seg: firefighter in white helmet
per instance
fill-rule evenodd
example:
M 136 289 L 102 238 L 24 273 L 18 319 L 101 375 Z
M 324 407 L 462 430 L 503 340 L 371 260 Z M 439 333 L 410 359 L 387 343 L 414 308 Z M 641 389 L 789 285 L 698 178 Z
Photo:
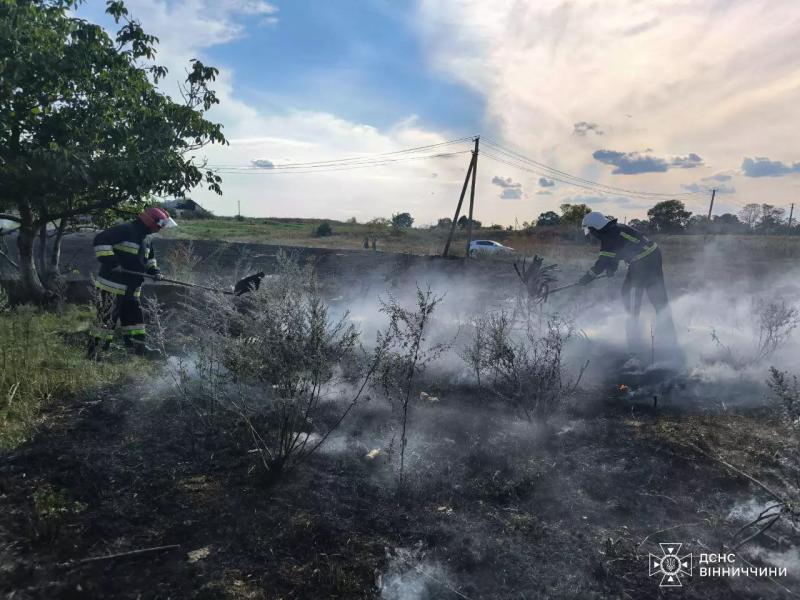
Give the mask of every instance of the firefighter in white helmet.
M 589 284 L 601 275 L 614 276 L 620 261 L 624 261 L 628 266 L 626 276 L 621 290 L 624 306 L 630 317 L 628 321 L 628 338 L 630 343 L 638 343 L 638 320 L 645 290 L 658 315 L 659 329 L 667 344 L 676 344 L 676 338 L 669 307 L 669 301 L 663 275 L 661 250 L 656 243 L 634 228 L 618 223 L 616 219 L 609 219 L 600 212 L 592 211 L 584 216 L 582 223 L 585 235 L 592 235 L 600 241 L 599 255 L 595 263 L 578 282 L 584 285 Z

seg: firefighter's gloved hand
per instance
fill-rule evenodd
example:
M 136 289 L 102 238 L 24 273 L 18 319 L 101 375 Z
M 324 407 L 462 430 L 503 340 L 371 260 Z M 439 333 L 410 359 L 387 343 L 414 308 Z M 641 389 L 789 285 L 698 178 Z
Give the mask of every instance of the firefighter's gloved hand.
M 160 271 L 158 272 L 154 272 L 152 275 L 153 279 L 156 281 L 160 281 L 166 278 L 165 277 Z
M 595 278 L 592 274 L 587 272 L 587 273 L 582 276 L 578 282 L 579 285 L 586 285 L 592 282 Z

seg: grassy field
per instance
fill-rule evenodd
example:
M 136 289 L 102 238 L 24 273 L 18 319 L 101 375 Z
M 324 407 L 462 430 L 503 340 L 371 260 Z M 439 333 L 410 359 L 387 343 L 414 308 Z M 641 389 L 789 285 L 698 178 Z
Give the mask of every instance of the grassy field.
M 412 228 L 396 232 L 388 227 L 365 224 L 330 221 L 332 235 L 317 238 L 313 233 L 323 220 L 309 219 L 245 218 L 241 220 L 224 218 L 181 220 L 179 228 L 170 231 L 168 237 L 179 239 L 199 239 L 315 247 L 337 249 L 362 249 L 365 238 L 375 239 L 377 251 L 435 255 L 442 254 L 449 230 L 437 228 Z M 792 261 L 800 255 L 800 236 L 692 235 L 653 235 L 663 249 L 666 263 L 683 266 L 700 258 L 723 258 L 732 263 L 744 260 L 769 263 L 780 261 Z M 473 239 L 491 239 L 509 246 L 523 254 L 539 254 L 559 263 L 584 262 L 592 257 L 595 251 L 583 238 L 579 231 L 560 228 L 536 228 L 522 231 L 482 228 L 473 231 Z M 466 232 L 458 228 L 451 249 L 451 255 L 461 256 L 465 254 Z
M 333 230 L 330 236 L 318 237 L 313 234 L 323 219 L 303 219 L 247 218 L 240 220 L 233 218 L 216 218 L 208 220 L 198 219 L 180 221 L 180 228 L 169 232 L 169 237 L 187 239 L 202 239 L 262 243 L 267 243 L 342 249 L 363 249 L 364 238 L 376 239 L 377 251 L 410 252 L 420 254 L 437 254 L 441 252 L 447 236 L 447 229 L 422 229 L 414 228 L 398 231 L 382 226 L 327 220 Z M 454 253 L 464 253 L 466 234 L 459 231 L 457 239 L 464 243 L 454 245 Z
M 17 309 L 0 311 L 0 449 L 10 449 L 29 439 L 42 419 L 43 412 L 52 402 L 92 393 L 107 385 L 121 382 L 137 369 L 139 362 L 127 359 L 122 361 L 94 362 L 85 359 L 86 331 L 93 320 L 93 311 L 86 307 L 70 306 L 59 312 L 47 312 L 21 305 Z

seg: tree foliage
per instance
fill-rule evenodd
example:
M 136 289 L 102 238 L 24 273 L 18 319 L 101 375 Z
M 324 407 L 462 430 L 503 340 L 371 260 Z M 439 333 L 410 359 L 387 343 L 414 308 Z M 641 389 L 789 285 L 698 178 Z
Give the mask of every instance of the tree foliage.
M 392 214 L 391 222 L 393 227 L 400 229 L 410 228 L 413 224 L 414 220 L 410 213 L 407 212 Z
M 783 221 L 784 209 L 768 204 L 761 204 L 760 209 L 760 216 L 757 224 L 757 228 L 765 232 L 774 232 L 781 228 Z
M 561 205 L 560 206 L 561 214 L 560 222 L 564 224 L 575 225 L 580 225 L 585 215 L 592 211 L 586 204 L 572 204 L 566 203 Z
M 313 234 L 314 237 L 324 237 L 331 236 L 333 233 L 332 227 L 328 221 L 323 221 L 314 229 Z
M 561 218 L 556 212 L 552 211 L 548 211 L 540 214 L 537 219 L 536 224 L 538 226 L 558 226 L 561 222 Z
M 79 215 L 99 215 L 127 204 L 134 209 L 153 195 L 183 196 L 187 190 L 201 183 L 219 194 L 221 179 L 196 159 L 194 152 L 208 143 L 226 143 L 220 125 L 206 120 L 203 114 L 219 101 L 209 85 L 217 77 L 217 70 L 193 59 L 181 90 L 182 102 L 176 102 L 155 87 L 167 70 L 153 63 L 157 38 L 144 32 L 120 1 L 107 2 L 107 12 L 120 27 L 114 40 L 99 26 L 78 18 L 70 12 L 80 0 L 8 0 L 0 4 L 0 210 L 21 223 L 18 241 L 22 281 L 33 297 L 41 297 L 44 290 L 33 257 L 33 240 L 44 233 L 47 223 L 54 223 L 63 229 Z
M 457 224 L 460 229 L 465 229 L 469 225 L 470 219 L 465 215 L 461 215 L 458 220 Z M 481 222 L 475 219 L 472 219 L 472 227 L 476 229 L 481 228 L 482 224 Z
M 635 229 L 644 234 L 649 233 L 650 231 L 650 224 L 648 221 L 640 219 L 631 219 L 627 224 L 631 227 Z
M 666 200 L 658 203 L 648 210 L 647 214 L 650 220 L 650 225 L 653 231 L 664 233 L 679 232 L 685 228 L 691 216 L 691 212 L 686 210 L 683 202 L 678 200 Z
M 446 218 L 438 218 L 436 227 L 442 229 L 449 229 L 452 225 L 452 219 L 448 217 L 444 217 Z
M 753 228 L 758 221 L 761 211 L 760 206 L 755 203 L 748 203 L 741 208 L 738 214 L 739 220 L 749 228 Z

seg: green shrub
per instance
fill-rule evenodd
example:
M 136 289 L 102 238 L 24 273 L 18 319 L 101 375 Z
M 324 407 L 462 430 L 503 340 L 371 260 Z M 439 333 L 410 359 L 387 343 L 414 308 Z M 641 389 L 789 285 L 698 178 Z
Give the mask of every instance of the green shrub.
M 331 225 L 326 221 L 322 221 L 316 228 L 313 233 L 313 237 L 326 237 L 332 235 L 333 231 Z

